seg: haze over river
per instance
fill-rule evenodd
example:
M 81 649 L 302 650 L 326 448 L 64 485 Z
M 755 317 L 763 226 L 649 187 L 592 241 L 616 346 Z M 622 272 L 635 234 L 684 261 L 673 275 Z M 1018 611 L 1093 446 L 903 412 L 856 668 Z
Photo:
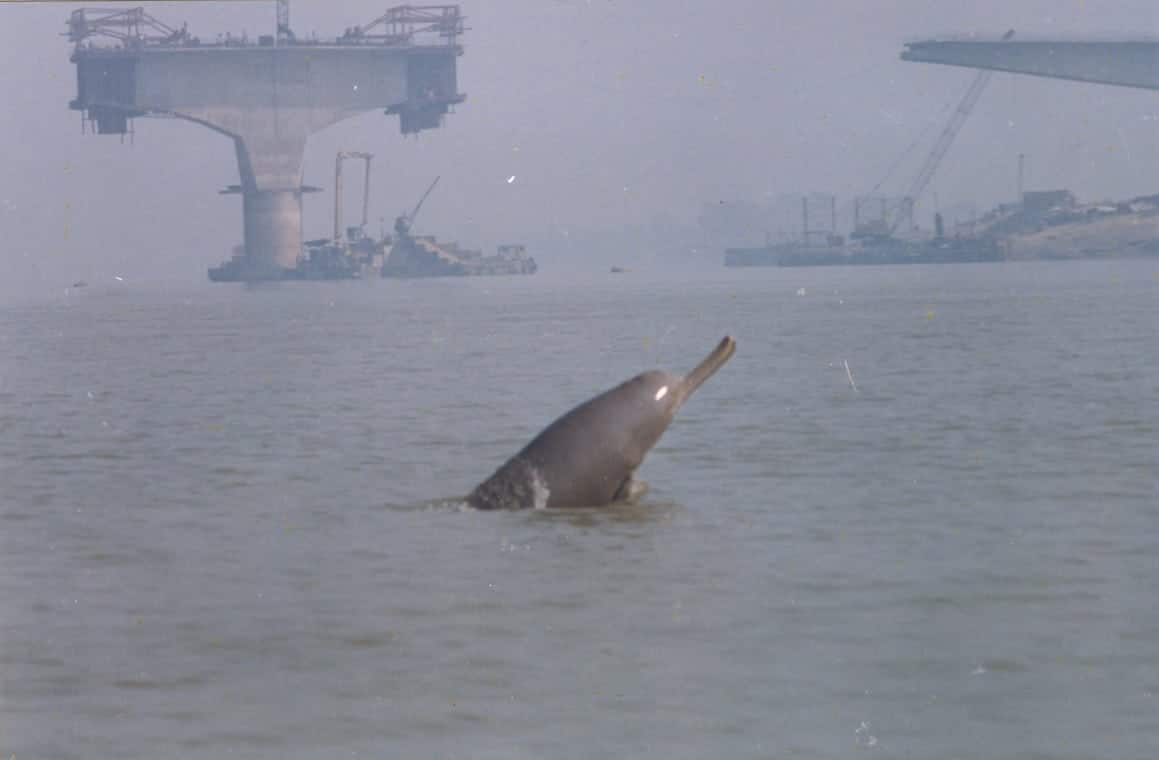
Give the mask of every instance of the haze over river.
M 1159 750 L 1159 334 L 1159 261 L 1139 261 L 764 270 L 431 280 L 166 287 L 116 281 L 0 307 L 0 756 L 6 758 L 849 758 L 1154 758 Z M 476 513 L 455 502 L 561 412 L 645 368 L 690 369 L 726 333 L 738 338 L 738 354 L 689 401 L 639 472 L 653 487 L 643 506 L 602 511 Z

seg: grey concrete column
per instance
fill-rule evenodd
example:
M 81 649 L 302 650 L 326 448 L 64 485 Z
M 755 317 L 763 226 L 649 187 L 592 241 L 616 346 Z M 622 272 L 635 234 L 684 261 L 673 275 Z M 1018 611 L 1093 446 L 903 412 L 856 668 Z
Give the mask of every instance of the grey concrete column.
M 243 191 L 244 246 L 251 266 L 259 272 L 276 271 L 276 267 L 287 268 L 295 266 L 301 251 L 301 194 L 299 190 L 268 190 L 248 189 Z
M 250 129 L 234 138 L 242 189 L 244 243 L 249 269 L 254 275 L 278 276 L 280 268 L 294 268 L 302 251 L 301 216 L 301 163 L 308 132 L 301 125 L 291 124 L 299 129 L 268 130 Z

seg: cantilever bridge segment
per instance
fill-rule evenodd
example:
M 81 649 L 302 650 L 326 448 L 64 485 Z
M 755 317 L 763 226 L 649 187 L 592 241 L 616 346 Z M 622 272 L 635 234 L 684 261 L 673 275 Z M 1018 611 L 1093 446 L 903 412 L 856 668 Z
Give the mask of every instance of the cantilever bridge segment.
M 303 156 L 308 135 L 344 119 L 373 110 L 399 115 L 401 132 L 408 134 L 440 126 L 444 115 L 466 97 L 457 91 L 457 57 L 462 54 L 463 18 L 457 5 L 398 6 L 366 25 L 346 29 L 343 35 L 331 40 L 297 39 L 279 17 L 278 34 L 251 39 L 226 36 L 206 41 L 157 20 L 139 8 L 124 10 L 80 9 L 70 15 L 67 35 L 75 45 L 71 58 L 77 69 L 77 96 L 70 104 L 98 134 L 127 134 L 135 117 L 155 115 L 185 118 L 233 138 L 241 182 L 231 190 L 242 194 L 246 269 L 252 279 L 275 278 L 296 264 L 301 252 L 301 201 Z
M 1008 72 L 1091 83 L 1149 89 L 1159 89 L 1159 41 L 1034 41 L 928 40 L 906 44 L 900 58 L 906 61 L 933 63 Z

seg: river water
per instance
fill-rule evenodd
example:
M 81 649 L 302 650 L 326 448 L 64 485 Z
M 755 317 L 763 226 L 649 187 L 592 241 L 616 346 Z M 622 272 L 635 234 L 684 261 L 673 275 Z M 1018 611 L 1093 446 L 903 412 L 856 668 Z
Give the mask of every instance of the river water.
M 0 315 L 0 756 L 7 758 L 837 758 L 1154 758 L 1159 747 L 1159 480 L 1155 449 L 1159 427 L 1159 262 L 1125 261 L 737 271 L 348 283 L 180 287 L 114 282 L 4 306 Z M 643 505 L 602 511 L 474 513 L 455 501 L 562 411 L 644 368 L 691 368 L 726 333 L 738 338 L 738 354 L 690 400 L 640 471 L 653 488 Z

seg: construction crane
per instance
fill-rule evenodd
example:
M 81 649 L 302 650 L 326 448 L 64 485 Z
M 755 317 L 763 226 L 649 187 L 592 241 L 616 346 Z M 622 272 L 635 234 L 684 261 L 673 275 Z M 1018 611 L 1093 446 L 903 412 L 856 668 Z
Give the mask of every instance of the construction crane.
M 296 39 L 290 28 L 289 0 L 276 0 L 276 41 L 278 45 L 284 42 L 292 42 Z
M 903 218 L 912 221 L 914 205 L 928 185 L 941 162 L 988 84 L 993 70 L 981 70 L 974 78 L 909 187 L 907 192 L 893 208 L 892 213 L 883 209 L 883 218 L 864 225 L 855 224 L 854 237 L 862 237 L 890 236 L 894 235 Z M 1000 39 L 1007 42 L 1014 34 L 1014 30 L 1010 30 Z
M 335 245 L 340 245 L 342 241 L 341 219 L 342 207 L 342 166 L 345 159 L 363 159 L 365 163 L 362 214 L 359 229 L 361 235 L 365 235 L 365 230 L 368 220 L 368 208 L 372 154 L 364 152 L 341 151 L 337 153 L 335 162 L 333 238 Z
M 396 218 L 394 228 L 396 233 L 401 237 L 408 236 L 412 225 L 417 215 L 425 201 L 439 181 L 440 177 L 436 175 L 436 178 L 421 197 L 415 207 L 409 214 L 405 213 Z

